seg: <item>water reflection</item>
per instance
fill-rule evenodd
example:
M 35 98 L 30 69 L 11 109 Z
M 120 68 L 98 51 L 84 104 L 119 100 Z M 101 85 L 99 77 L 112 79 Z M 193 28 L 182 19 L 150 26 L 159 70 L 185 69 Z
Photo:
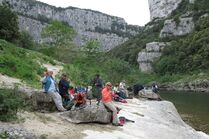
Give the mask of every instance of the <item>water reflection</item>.
M 188 92 L 170 91 L 162 91 L 160 94 L 163 99 L 173 102 L 181 116 L 183 120 L 197 130 L 200 130 L 208 134 L 209 134 L 209 93 L 194 93 Z

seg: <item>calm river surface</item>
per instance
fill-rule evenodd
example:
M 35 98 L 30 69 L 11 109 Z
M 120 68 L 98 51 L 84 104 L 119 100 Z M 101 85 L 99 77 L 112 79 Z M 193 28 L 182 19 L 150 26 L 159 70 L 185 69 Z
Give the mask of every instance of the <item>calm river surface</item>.
M 209 93 L 200 93 L 194 92 L 192 93 L 188 92 L 170 91 L 162 91 L 160 94 L 163 99 L 173 102 L 182 118 L 185 122 L 197 130 L 200 130 L 208 134 L 209 134 Z

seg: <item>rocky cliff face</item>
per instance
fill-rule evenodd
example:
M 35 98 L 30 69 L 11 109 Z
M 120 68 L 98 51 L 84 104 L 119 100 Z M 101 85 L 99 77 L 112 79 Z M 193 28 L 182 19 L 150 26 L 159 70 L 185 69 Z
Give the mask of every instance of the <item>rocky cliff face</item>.
M 74 7 L 62 8 L 58 8 L 33 0 L 0 0 L 0 4 L 4 1 L 8 1 L 12 6 L 14 10 L 19 14 L 19 21 L 20 29 L 23 30 L 29 31 L 29 32 L 37 42 L 42 42 L 41 38 L 40 33 L 46 24 L 51 20 L 56 20 L 63 21 L 67 23 L 74 28 L 77 33 L 77 35 L 75 39 L 75 43 L 80 46 L 84 44 L 87 41 L 93 39 L 99 41 L 102 46 L 102 50 L 108 50 L 120 44 L 129 39 L 129 37 L 133 36 L 140 32 L 141 28 L 138 26 L 129 25 L 121 18 L 112 16 L 95 11 L 83 9 L 74 8 Z
M 182 1 L 183 0 L 148 0 L 149 4 L 150 14 L 151 21 L 152 20 L 156 18 L 161 18 L 168 17 L 178 6 Z M 189 3 L 193 3 L 196 1 L 194 0 L 189 0 Z
M 151 20 L 155 19 L 156 18 L 160 18 L 169 16 L 172 12 L 174 10 L 178 7 L 178 4 L 183 0 L 148 0 L 149 2 L 150 16 Z
M 170 36 L 181 36 L 186 35 L 192 32 L 194 28 L 194 24 L 193 19 L 192 17 L 186 17 L 184 18 L 180 18 L 179 24 L 178 24 L 172 19 L 167 20 L 164 22 L 164 26 L 160 33 L 160 37 L 162 38 Z
M 187 11 L 182 13 L 174 18 L 174 16 L 170 14 L 178 8 L 179 4 L 184 1 L 180 0 L 147 0 L 149 1 L 151 20 L 152 18 L 152 24 L 145 27 L 145 31 L 154 28 L 157 24 L 159 27 L 159 22 L 157 21 L 163 21 L 164 23 L 159 33 L 159 38 L 164 38 L 164 41 L 166 41 L 166 38 L 169 37 L 171 38 L 177 36 L 184 36 L 189 34 L 192 33 L 195 27 L 195 24 L 193 20 L 192 11 Z M 150 72 L 154 69 L 152 69 L 152 65 L 155 60 L 161 56 L 161 52 L 158 50 L 162 50 L 166 44 L 170 44 L 167 42 L 151 42 L 146 44 L 146 48 L 142 51 L 138 53 L 138 58 L 137 60 L 139 64 L 139 69 L 143 72 Z M 190 0 L 186 3 L 188 4 L 192 4 L 196 1 L 194 0 Z M 150 45 L 153 49 L 151 52 L 149 49 Z
M 152 72 L 153 68 L 152 70 L 152 63 L 156 60 L 161 56 L 161 52 L 165 46 L 170 45 L 163 42 L 152 42 L 147 44 L 146 43 L 146 47 L 143 51 L 139 52 L 137 62 L 138 60 L 139 65 L 139 69 L 143 72 Z

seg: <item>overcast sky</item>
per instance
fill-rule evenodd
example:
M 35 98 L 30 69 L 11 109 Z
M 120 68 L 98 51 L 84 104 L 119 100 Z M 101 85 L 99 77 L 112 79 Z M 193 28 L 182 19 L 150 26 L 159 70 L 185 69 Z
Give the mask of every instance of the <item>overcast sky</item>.
M 139 25 L 143 26 L 144 25 L 150 20 L 150 16 L 148 4 L 148 0 L 37 0 L 39 1 L 50 4 L 51 5 L 59 7 L 66 7 L 70 6 L 87 9 L 90 9 L 102 12 L 107 14 L 124 18 L 128 24 Z

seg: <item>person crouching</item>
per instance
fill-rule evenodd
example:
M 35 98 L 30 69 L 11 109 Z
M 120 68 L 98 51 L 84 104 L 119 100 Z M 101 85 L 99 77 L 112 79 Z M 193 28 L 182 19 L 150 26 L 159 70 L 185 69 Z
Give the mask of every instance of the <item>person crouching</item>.
M 112 111 L 113 115 L 113 119 L 112 124 L 116 126 L 123 126 L 119 123 L 117 113 L 117 110 L 113 103 L 112 98 L 112 84 L 109 82 L 107 82 L 105 86 L 102 90 L 102 101 L 105 106 L 110 110 Z

